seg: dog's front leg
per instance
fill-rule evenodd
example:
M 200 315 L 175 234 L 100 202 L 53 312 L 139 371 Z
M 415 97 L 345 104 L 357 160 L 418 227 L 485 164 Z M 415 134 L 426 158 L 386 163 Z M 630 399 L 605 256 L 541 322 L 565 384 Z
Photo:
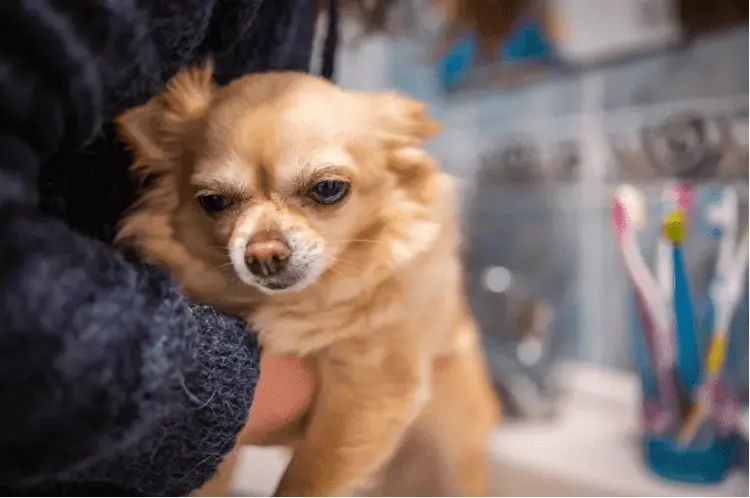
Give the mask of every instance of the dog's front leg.
M 321 391 L 305 438 L 295 449 L 294 455 L 276 491 L 276 496 L 334 496 L 343 494 L 365 483 L 391 455 L 427 398 L 428 369 L 420 367 L 420 360 L 414 349 L 391 343 L 387 348 L 380 344 L 352 340 L 335 346 L 320 362 Z

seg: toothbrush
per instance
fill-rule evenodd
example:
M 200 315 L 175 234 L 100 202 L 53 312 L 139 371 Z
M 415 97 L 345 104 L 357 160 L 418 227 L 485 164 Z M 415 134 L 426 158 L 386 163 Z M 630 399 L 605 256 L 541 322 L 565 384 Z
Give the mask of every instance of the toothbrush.
M 644 295 L 635 288 L 634 293 L 634 310 L 637 314 L 637 319 L 641 329 L 641 337 L 636 338 L 637 346 L 644 348 L 644 356 L 640 364 L 642 377 L 644 385 L 644 401 L 650 404 L 644 406 L 644 420 L 650 432 L 663 432 L 650 426 L 660 425 L 654 423 L 661 411 L 661 404 L 658 400 L 659 389 L 656 377 L 656 365 L 652 365 L 654 359 L 658 353 L 654 348 L 657 343 L 651 310 L 645 302 Z M 635 238 L 645 227 L 647 214 L 646 200 L 641 191 L 629 185 L 621 185 L 616 192 L 613 209 L 619 208 L 618 197 L 627 213 L 625 219 L 615 212 L 613 220 L 618 231 L 624 230 L 624 227 L 620 227 L 620 223 L 627 223 Z M 629 275 L 630 284 L 633 284 L 633 277 Z M 651 401 L 654 396 L 657 398 L 657 402 Z M 626 264 L 626 270 L 630 273 L 629 269 Z M 617 240 L 622 242 L 622 236 Z M 636 254 L 640 257 L 640 251 Z
M 674 411 L 677 407 L 676 387 L 673 379 L 674 349 L 664 296 L 660 290 L 656 281 L 649 271 L 637 242 L 635 230 L 639 222 L 643 222 L 645 208 L 641 193 L 627 184 L 617 188 L 613 198 L 613 220 L 624 262 L 634 289 L 643 328 L 644 336 L 654 372 L 656 376 L 657 388 L 663 409 L 674 420 Z
M 694 325 L 694 315 L 682 245 L 686 232 L 686 216 L 682 210 L 678 209 L 671 212 L 667 217 L 664 223 L 664 237 L 672 243 L 674 287 L 674 313 L 677 342 L 677 366 L 682 381 L 690 392 L 699 385 L 701 376 L 700 359 Z
M 702 423 L 716 407 L 713 399 L 720 388 L 720 376 L 726 357 L 727 335 L 744 288 L 745 275 L 748 268 L 748 235 L 746 231 L 736 251 L 721 270 L 717 269 L 711 291 L 714 308 L 714 324 L 711 342 L 707 356 L 705 376 L 698 402 L 691 411 L 679 433 L 678 440 L 682 445 L 687 444 L 695 438 Z
M 613 201 L 613 220 L 618 236 L 623 259 L 637 293 L 642 296 L 646 310 L 651 315 L 656 327 L 660 332 L 658 339 L 658 349 L 663 353 L 664 363 L 673 359 L 673 348 L 668 346 L 671 341 L 666 341 L 668 334 L 662 332 L 670 330 L 669 315 L 664 296 L 648 267 L 638 245 L 635 222 L 640 221 L 644 210 L 641 194 L 634 187 L 624 185 L 617 188 Z
M 713 297 L 723 284 L 723 281 L 727 272 L 727 268 L 732 262 L 733 252 L 735 248 L 737 235 L 737 224 L 738 200 L 736 192 L 730 188 L 725 188 L 721 193 L 720 199 L 718 203 L 713 203 L 709 207 L 706 218 L 718 228 L 719 236 L 719 245 L 716 266 L 716 273 L 709 292 Z M 715 301 L 712 296 L 712 301 Z
M 747 247 L 741 247 L 735 252 L 738 209 L 738 199 L 735 191 L 730 188 L 725 188 L 720 191 L 718 202 L 711 202 L 706 218 L 714 224 L 714 230 L 719 237 L 719 244 L 716 265 L 716 271 L 708 290 L 710 304 L 714 312 L 713 329 L 707 357 L 707 365 L 704 382 L 699 394 L 700 398 L 685 421 L 679 439 L 684 444 L 697 439 L 703 421 L 708 415 L 709 410 L 717 408 L 714 398 L 721 387 L 718 378 L 724 363 L 728 329 L 731 325 L 731 320 L 738 304 L 739 296 L 731 297 L 732 292 L 741 293 L 740 287 L 747 264 Z
M 678 401 L 674 387 L 676 385 L 671 376 L 675 374 L 673 369 L 666 372 L 666 382 L 663 375 L 661 382 L 657 375 L 656 366 L 653 359 L 657 357 L 659 353 L 653 348 L 656 342 L 654 334 L 654 327 L 652 318 L 646 310 L 642 297 L 635 292 L 635 310 L 638 316 L 638 321 L 641 325 L 642 335 L 635 338 L 637 346 L 642 352 L 638 353 L 641 358 L 639 364 L 643 385 L 643 411 L 642 416 L 645 430 L 651 434 L 665 434 L 677 421 L 675 417 L 676 412 L 673 408 L 678 408 Z
M 673 315 L 673 298 L 672 300 L 674 282 L 672 252 L 672 243 L 662 235 L 657 239 L 656 258 L 656 272 L 658 281 L 666 300 L 668 312 Z M 669 181 L 666 184 L 661 196 L 662 206 L 662 216 L 666 217 L 669 213 L 675 209 L 682 209 L 689 217 L 693 190 L 691 185 L 685 182 Z

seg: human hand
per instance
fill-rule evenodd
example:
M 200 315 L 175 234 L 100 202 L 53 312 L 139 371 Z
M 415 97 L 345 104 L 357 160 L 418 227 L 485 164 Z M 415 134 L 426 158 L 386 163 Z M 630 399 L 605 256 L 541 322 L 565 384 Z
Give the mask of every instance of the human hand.
M 248 422 L 243 431 L 240 439 L 242 444 L 252 444 L 260 440 L 264 436 L 295 420 L 309 408 L 315 389 L 313 373 L 299 358 L 288 356 L 270 356 L 263 355 L 261 359 L 260 369 L 261 373 L 259 383 L 257 387 Z
M 291 356 L 264 355 L 261 359 L 260 369 L 261 373 L 248 421 L 239 438 L 240 444 L 249 445 L 256 444 L 269 434 L 296 420 L 309 409 L 316 387 L 312 371 L 301 359 Z M 438 372 L 446 367 L 450 362 L 446 359 L 440 359 L 435 362 L 435 367 Z

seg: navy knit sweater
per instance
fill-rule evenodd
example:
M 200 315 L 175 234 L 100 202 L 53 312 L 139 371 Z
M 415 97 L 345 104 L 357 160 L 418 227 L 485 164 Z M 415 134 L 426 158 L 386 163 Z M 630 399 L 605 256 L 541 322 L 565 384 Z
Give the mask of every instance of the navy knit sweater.
M 258 377 L 258 345 L 240 321 L 184 300 L 167 275 L 119 253 L 111 246 L 118 219 L 135 198 L 138 189 L 127 172 L 129 157 L 115 139 L 109 121 L 124 109 L 144 102 L 179 69 L 213 55 L 220 84 L 247 72 L 274 69 L 308 69 L 315 15 L 314 0 L 1 0 L 0 5 L 0 495 L 186 495 L 209 479 L 245 423 Z

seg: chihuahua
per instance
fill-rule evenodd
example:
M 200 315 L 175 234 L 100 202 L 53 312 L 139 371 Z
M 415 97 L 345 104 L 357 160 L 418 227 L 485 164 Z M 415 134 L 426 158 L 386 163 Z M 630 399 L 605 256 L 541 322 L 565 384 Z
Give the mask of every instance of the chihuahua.
M 499 407 L 463 291 L 459 252 L 455 186 L 423 149 L 424 141 L 438 132 L 439 126 L 426 115 L 424 105 L 395 93 L 374 94 L 345 91 L 320 78 L 296 72 L 273 72 L 242 77 L 221 88 L 214 84 L 210 65 L 181 71 L 150 101 L 118 117 L 119 132 L 134 151 L 133 172 L 155 178 L 122 222 L 117 240 L 133 245 L 149 261 L 168 268 L 187 296 L 245 318 L 257 330 L 265 354 L 298 355 L 313 365 L 318 385 L 315 401 L 295 439 L 293 457 L 278 486 L 277 496 L 324 496 L 350 494 L 373 485 L 380 475 L 383 492 L 389 492 L 386 470 L 409 433 L 427 440 L 448 469 L 455 488 L 445 493 L 473 496 L 488 495 L 488 438 L 499 417 Z

